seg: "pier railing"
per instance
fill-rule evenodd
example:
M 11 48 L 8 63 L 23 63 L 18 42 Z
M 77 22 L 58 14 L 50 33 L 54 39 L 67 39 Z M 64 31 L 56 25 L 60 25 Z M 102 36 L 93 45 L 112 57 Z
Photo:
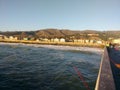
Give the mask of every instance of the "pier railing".
M 96 84 L 95 90 L 117 90 L 115 89 L 115 85 L 114 81 L 111 67 L 110 63 L 110 59 L 108 55 L 108 51 L 106 47 L 104 50 L 104 51 L 101 61 L 99 72 Z

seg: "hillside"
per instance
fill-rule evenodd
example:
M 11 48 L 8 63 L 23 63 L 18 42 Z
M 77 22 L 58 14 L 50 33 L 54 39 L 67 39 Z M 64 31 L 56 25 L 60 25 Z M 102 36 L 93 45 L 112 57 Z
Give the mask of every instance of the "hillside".
M 49 38 L 62 38 L 60 37 L 69 38 L 71 36 L 75 36 L 75 38 L 80 38 L 82 36 L 83 37 L 87 37 L 87 34 L 98 34 L 99 36 L 98 37 L 104 40 L 108 40 L 108 38 L 120 38 L 120 31 L 119 30 L 115 31 L 100 31 L 90 30 L 78 31 L 63 29 L 41 29 L 43 30 L 29 31 L 21 31 L 17 32 L 19 31 L 9 32 L 0 32 L 0 34 L 8 36 L 21 36 L 21 35 L 25 36 L 29 36 L 37 38 L 46 38 L 44 37 Z

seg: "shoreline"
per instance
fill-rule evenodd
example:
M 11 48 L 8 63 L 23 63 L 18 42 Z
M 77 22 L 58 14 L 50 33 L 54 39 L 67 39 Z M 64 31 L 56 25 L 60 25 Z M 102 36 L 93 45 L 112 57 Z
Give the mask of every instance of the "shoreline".
M 17 43 L 13 42 L 15 43 L 4 42 L 0 42 L 0 45 L 20 45 L 27 46 L 40 47 L 52 49 L 61 50 L 72 50 L 81 51 L 90 52 L 98 54 L 102 54 L 103 53 L 103 49 L 101 48 L 93 47 L 89 47 L 77 46 L 63 45 L 52 45 L 48 44 L 50 45 L 46 44 L 37 44 L 33 43 L 35 44 L 29 43 Z
M 36 41 L 32 41 L 18 40 L 15 41 L 11 40 L 13 41 L 7 40 L 1 40 L 0 42 L 7 43 L 18 43 L 22 44 L 20 43 L 25 44 L 33 44 L 46 45 L 56 45 L 69 46 L 83 47 L 99 48 L 102 48 L 103 49 L 105 45 L 105 44 L 89 43 L 85 43 L 75 42 L 51 42 L 41 41 L 43 42 Z

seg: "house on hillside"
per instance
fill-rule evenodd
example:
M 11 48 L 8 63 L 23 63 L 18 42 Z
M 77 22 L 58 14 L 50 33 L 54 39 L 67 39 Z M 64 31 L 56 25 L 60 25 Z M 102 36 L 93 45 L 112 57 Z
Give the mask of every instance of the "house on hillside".
M 94 37 L 98 37 L 100 35 L 98 34 L 86 34 L 89 36 Z

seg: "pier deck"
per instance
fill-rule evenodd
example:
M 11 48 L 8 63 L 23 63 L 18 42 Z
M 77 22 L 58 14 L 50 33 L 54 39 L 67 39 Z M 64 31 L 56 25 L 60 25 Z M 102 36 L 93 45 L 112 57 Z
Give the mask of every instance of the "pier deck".
M 116 50 L 115 48 L 105 48 L 104 53 L 102 58 L 100 67 L 98 76 L 96 84 L 95 90 L 120 90 L 120 50 Z

